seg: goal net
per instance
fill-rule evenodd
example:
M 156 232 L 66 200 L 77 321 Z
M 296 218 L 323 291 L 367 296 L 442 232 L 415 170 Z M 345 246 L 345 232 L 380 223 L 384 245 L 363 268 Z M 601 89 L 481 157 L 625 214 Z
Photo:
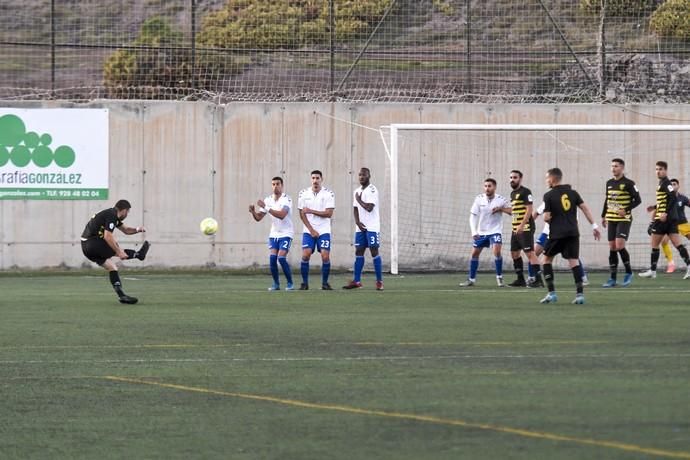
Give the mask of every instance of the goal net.
M 381 128 L 381 136 L 389 158 L 387 175 L 391 186 L 390 221 L 384 231 L 389 232 L 391 244 L 391 272 L 430 270 L 467 270 L 472 240 L 469 224 L 469 211 L 475 197 L 482 192 L 485 179 L 491 177 L 497 181 L 497 193 L 509 199 L 511 190 L 508 177 L 511 170 L 518 169 L 524 174 L 523 185 L 532 191 L 536 209 L 547 189 L 544 181 L 546 169 L 560 167 L 564 174 L 563 183 L 570 184 L 581 194 L 599 225 L 604 201 L 606 181 L 611 178 L 611 160 L 618 157 L 625 161 L 625 175 L 637 183 L 643 203 L 633 211 L 633 225 L 627 246 L 635 269 L 648 268 L 650 254 L 647 228 L 651 217 L 645 208 L 655 203 L 656 178 L 655 163 L 660 160 L 668 162 L 668 177 L 679 179 L 681 193 L 690 192 L 690 125 L 559 125 L 393 124 Z M 581 255 L 585 266 L 595 270 L 608 268 L 608 248 L 605 229 L 599 242 L 594 241 L 589 224 L 580 211 Z M 511 218 L 505 214 L 503 230 L 504 271 L 510 273 L 512 266 L 509 250 Z M 493 270 L 491 251 L 483 251 L 480 260 L 480 269 Z M 543 221 L 538 219 L 536 225 L 537 236 L 542 230 Z M 556 266 L 564 269 L 566 264 L 557 257 Z M 665 266 L 662 257 L 660 269 Z

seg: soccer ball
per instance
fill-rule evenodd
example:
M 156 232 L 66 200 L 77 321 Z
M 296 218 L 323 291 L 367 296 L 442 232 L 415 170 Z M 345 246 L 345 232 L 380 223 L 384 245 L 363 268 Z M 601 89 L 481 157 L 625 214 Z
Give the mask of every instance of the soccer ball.
M 218 228 L 218 223 L 214 218 L 208 217 L 201 221 L 200 226 L 200 231 L 206 235 L 213 235 L 217 232 Z

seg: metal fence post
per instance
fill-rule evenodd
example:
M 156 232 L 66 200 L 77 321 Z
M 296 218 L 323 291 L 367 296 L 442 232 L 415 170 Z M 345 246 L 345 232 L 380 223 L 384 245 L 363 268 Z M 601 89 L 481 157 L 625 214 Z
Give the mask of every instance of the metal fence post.
M 195 77 L 196 79 L 196 0 L 191 0 L 191 71 L 190 84 L 192 90 L 196 87 Z
M 330 49 L 330 72 L 329 91 L 332 98 L 334 95 L 335 65 L 335 11 L 334 0 L 329 0 L 329 7 L 330 41 L 329 45 Z
M 51 27 L 51 96 L 55 89 L 55 81 L 56 59 L 56 40 L 55 7 L 55 0 L 51 0 L 51 15 L 50 19 Z

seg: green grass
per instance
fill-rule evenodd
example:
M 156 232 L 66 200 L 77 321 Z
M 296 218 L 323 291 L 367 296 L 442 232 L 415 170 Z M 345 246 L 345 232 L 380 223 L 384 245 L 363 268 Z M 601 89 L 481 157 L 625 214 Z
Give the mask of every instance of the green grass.
M 598 289 L 604 275 L 595 275 L 584 306 L 570 305 L 573 294 L 572 278 L 562 275 L 557 280 L 561 302 L 551 306 L 537 303 L 545 292 L 522 289 L 493 289 L 492 275 L 481 275 L 479 288 L 467 290 L 456 288 L 460 275 L 412 275 L 386 278 L 386 292 L 374 292 L 370 274 L 360 291 L 266 292 L 269 276 L 232 276 L 213 274 L 152 274 L 124 271 L 125 291 L 141 298 L 137 306 L 118 305 L 103 273 L 0 277 L 0 458 L 79 458 L 388 459 L 495 459 L 690 458 L 690 326 L 689 284 L 678 275 L 636 281 L 630 289 Z M 334 275 L 333 286 L 345 284 L 346 275 Z

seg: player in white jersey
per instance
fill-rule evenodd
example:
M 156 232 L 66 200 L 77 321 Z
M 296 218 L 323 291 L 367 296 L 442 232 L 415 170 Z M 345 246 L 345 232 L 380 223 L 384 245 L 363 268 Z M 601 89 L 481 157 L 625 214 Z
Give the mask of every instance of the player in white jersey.
M 353 209 L 355 224 L 355 235 L 354 239 L 355 251 L 354 276 L 352 281 L 342 288 L 347 289 L 362 288 L 361 276 L 365 262 L 364 254 L 367 246 L 370 250 L 376 275 L 376 290 L 383 291 L 382 260 L 379 254 L 380 238 L 380 224 L 378 191 L 374 185 L 370 183 L 371 174 L 369 168 L 361 168 L 358 175 L 360 186 L 353 191 Z
M 502 244 L 503 213 L 511 214 L 512 210 L 510 203 L 506 198 L 495 193 L 496 189 L 496 181 L 492 178 L 487 178 L 484 182 L 484 189 L 485 193 L 478 195 L 475 199 L 470 212 L 470 226 L 473 239 L 473 248 L 471 253 L 470 270 L 467 281 L 459 286 L 466 287 L 474 286 L 476 282 L 476 275 L 479 265 L 479 257 L 484 247 L 492 247 L 494 256 L 497 285 L 503 288 L 502 261 L 501 249 Z
M 249 205 L 249 211 L 257 222 L 261 221 L 266 215 L 270 215 L 272 223 L 268 240 L 269 254 L 269 262 L 273 283 L 269 290 L 274 291 L 280 290 L 280 283 L 278 267 L 279 262 L 287 280 L 286 290 L 291 292 L 294 288 L 291 270 L 286 258 L 290 248 L 294 233 L 292 219 L 292 200 L 287 194 L 283 193 L 283 181 L 281 177 L 274 177 L 271 182 L 272 188 L 272 194 L 254 204 Z
M 303 190 L 299 193 L 298 206 L 303 224 L 301 273 L 303 281 L 299 290 L 308 290 L 309 260 L 315 249 L 320 252 L 322 260 L 322 290 L 333 290 L 328 281 L 330 270 L 331 226 L 331 220 L 335 206 L 335 196 L 332 191 L 322 186 L 322 172 L 314 169 L 311 173 L 311 187 Z

